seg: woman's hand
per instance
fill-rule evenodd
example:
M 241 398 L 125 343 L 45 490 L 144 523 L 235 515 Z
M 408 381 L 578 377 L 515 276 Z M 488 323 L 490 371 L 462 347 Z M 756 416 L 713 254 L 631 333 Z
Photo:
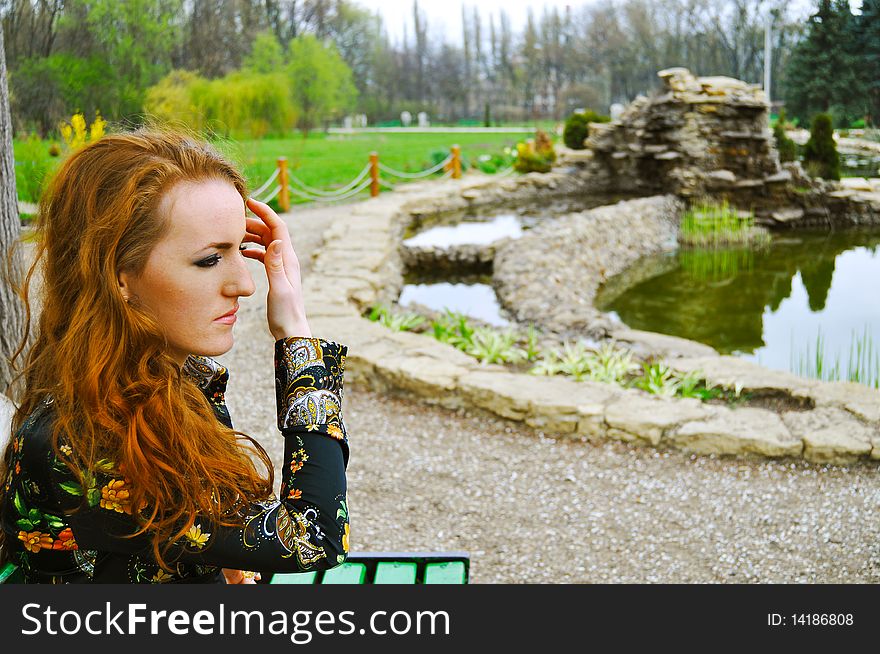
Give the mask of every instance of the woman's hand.
M 249 198 L 245 204 L 257 217 L 246 217 L 246 229 L 245 242 L 252 242 L 265 246 L 265 251 L 256 248 L 241 250 L 244 257 L 259 261 L 264 264 L 269 284 L 267 303 L 267 317 L 270 331 L 276 340 L 292 336 L 310 337 L 311 333 L 307 320 L 304 304 L 299 262 L 293 247 L 287 226 L 267 204 Z
M 256 581 L 261 579 L 260 573 L 254 573 L 247 571 L 228 569 L 224 568 L 222 571 L 227 584 L 256 584 Z

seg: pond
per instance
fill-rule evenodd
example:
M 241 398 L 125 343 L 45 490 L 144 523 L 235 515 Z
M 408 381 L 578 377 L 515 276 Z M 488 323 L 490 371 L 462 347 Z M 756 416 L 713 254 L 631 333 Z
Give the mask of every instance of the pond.
M 523 232 L 548 219 L 569 213 L 586 210 L 621 200 L 624 196 L 594 194 L 590 195 L 554 198 L 543 204 L 525 204 L 514 207 L 508 206 L 478 207 L 461 211 L 439 213 L 423 217 L 413 222 L 404 234 L 403 246 L 436 247 L 442 248 L 458 245 L 475 244 L 484 245 L 506 238 L 518 238 Z
M 555 198 L 543 204 L 526 204 L 515 207 L 499 206 L 429 215 L 413 223 L 405 234 L 404 246 L 446 248 L 457 245 L 487 245 L 505 238 L 518 238 L 525 231 L 546 220 L 573 212 L 585 210 L 626 199 L 622 196 L 596 195 Z M 398 304 L 407 307 L 415 303 L 436 311 L 451 310 L 502 328 L 510 323 L 499 303 L 492 284 L 491 274 L 475 276 L 455 273 L 439 277 L 429 271 L 407 271 Z
M 460 313 L 497 327 L 507 327 L 510 322 L 501 308 L 489 277 L 482 276 L 478 277 L 465 277 L 440 281 L 408 277 L 399 298 L 398 302 L 401 306 L 408 307 L 417 304 L 438 312 L 448 309 L 456 313 Z
M 817 366 L 827 372 L 838 363 L 845 379 L 850 355 L 871 356 L 871 368 L 877 367 L 873 343 L 880 345 L 880 256 L 880 231 L 849 230 L 835 233 L 809 232 L 775 237 L 765 249 L 679 250 L 644 259 L 617 280 L 612 278 L 599 293 L 596 304 L 631 327 L 673 335 L 709 344 L 721 353 L 738 355 L 772 368 L 815 376 Z

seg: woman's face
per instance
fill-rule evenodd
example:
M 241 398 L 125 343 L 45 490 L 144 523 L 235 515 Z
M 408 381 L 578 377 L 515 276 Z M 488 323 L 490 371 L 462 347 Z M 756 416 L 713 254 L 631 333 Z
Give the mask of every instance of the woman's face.
M 189 354 L 212 356 L 223 354 L 232 348 L 234 317 L 219 318 L 238 308 L 238 298 L 254 294 L 255 286 L 239 248 L 243 242 L 246 226 L 244 201 L 231 183 L 218 179 L 196 182 L 182 182 L 171 188 L 162 198 L 158 209 L 169 223 L 165 234 L 152 250 L 142 274 L 136 277 L 124 272 L 119 273 L 120 290 L 134 305 L 151 313 L 164 328 L 171 355 L 182 365 Z

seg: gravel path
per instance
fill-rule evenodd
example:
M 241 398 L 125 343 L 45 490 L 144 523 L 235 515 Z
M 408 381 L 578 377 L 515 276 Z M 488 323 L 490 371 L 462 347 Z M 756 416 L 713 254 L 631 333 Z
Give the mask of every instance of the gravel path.
M 828 583 L 880 581 L 880 479 L 873 464 L 831 468 L 802 462 L 722 459 L 610 443 L 598 444 L 554 440 L 518 424 L 474 413 L 434 408 L 399 397 L 379 394 L 348 384 L 344 412 L 353 452 L 348 471 L 353 550 L 464 550 L 470 552 L 472 583 L 639 582 L 677 583 L 716 582 Z M 227 400 L 236 426 L 260 439 L 280 466 L 281 442 L 275 429 L 271 339 L 265 321 L 265 273 L 252 261 L 257 295 L 242 299 L 234 349 L 220 360 L 232 370 Z M 345 206 L 296 211 L 287 217 L 305 276 L 310 272 L 310 258 L 331 220 L 346 220 Z

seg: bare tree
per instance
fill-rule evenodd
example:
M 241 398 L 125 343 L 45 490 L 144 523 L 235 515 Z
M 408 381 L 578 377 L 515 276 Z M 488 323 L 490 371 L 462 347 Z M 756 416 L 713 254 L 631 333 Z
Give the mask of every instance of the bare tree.
M 3 35 L 0 29 L 0 252 L 4 264 L 9 261 L 9 269 L 15 276 L 21 269 L 22 264 L 19 250 L 13 246 L 20 236 L 20 222 L 18 210 L 8 91 Z M 9 284 L 0 282 L 0 392 L 6 393 L 13 377 L 13 371 L 9 360 L 18 345 L 18 339 L 24 324 L 24 308 Z

